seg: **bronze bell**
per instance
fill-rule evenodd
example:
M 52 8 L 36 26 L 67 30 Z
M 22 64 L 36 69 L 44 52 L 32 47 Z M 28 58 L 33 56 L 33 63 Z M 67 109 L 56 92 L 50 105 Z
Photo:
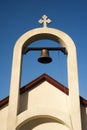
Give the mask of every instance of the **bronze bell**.
M 52 60 L 51 56 L 50 58 L 49 55 L 49 51 L 46 49 L 42 49 L 41 51 L 41 55 L 38 59 L 39 62 L 45 64 L 50 63 Z

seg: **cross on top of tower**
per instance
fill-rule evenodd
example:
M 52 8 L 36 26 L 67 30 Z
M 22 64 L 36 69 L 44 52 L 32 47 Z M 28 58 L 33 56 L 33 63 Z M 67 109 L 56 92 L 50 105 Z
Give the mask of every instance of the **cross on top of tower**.
M 47 18 L 49 17 L 45 16 L 47 15 L 43 15 L 42 17 L 43 18 L 38 21 L 40 24 L 43 24 L 43 27 L 47 27 L 47 24 L 51 23 L 51 20 Z

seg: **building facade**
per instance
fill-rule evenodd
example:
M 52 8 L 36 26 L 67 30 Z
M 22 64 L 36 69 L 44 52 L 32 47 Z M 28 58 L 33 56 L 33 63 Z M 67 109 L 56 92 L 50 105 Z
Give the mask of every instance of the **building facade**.
M 79 96 L 78 74 L 77 62 L 76 49 L 75 45 L 72 39 L 65 33 L 59 30 L 52 28 L 48 28 L 46 25 L 52 21 L 46 17 L 48 16 L 44 15 L 39 21 L 39 23 L 43 24 L 43 28 L 37 28 L 29 31 L 22 35 L 17 41 L 14 48 L 13 57 L 12 73 L 11 80 L 10 93 L 9 97 L 8 97 L 4 99 L 0 102 L 0 130 L 43 130 L 45 129 L 50 130 L 54 129 L 67 130 L 86 130 L 87 124 L 87 100 L 86 100 Z M 42 39 L 47 39 L 55 41 L 61 44 L 61 46 L 65 48 L 67 52 L 67 60 L 68 88 L 64 87 L 64 85 L 63 85 L 52 78 L 46 74 L 44 74 L 22 88 L 20 89 L 21 70 L 22 60 L 23 53 L 27 47 L 28 46 L 33 42 L 39 40 L 44 40 Z

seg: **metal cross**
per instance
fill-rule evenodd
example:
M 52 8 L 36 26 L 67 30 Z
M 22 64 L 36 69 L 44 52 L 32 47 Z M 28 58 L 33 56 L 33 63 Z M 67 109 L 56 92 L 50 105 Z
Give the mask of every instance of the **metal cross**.
M 42 17 L 43 18 L 38 21 L 40 24 L 43 24 L 43 27 L 47 27 L 47 24 L 51 23 L 51 20 L 47 18 L 49 17 L 45 16 L 47 15 L 43 15 Z

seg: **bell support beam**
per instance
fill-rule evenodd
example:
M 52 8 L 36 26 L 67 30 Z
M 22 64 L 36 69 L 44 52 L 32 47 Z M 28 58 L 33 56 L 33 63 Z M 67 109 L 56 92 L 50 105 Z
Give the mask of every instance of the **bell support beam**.
M 66 56 L 67 54 L 67 52 L 65 47 L 36 47 L 38 48 L 32 47 L 28 47 L 30 48 L 24 48 L 23 50 L 23 54 L 25 54 L 29 52 L 30 51 L 39 51 L 43 49 L 47 49 L 49 51 L 60 51 L 64 53 Z

